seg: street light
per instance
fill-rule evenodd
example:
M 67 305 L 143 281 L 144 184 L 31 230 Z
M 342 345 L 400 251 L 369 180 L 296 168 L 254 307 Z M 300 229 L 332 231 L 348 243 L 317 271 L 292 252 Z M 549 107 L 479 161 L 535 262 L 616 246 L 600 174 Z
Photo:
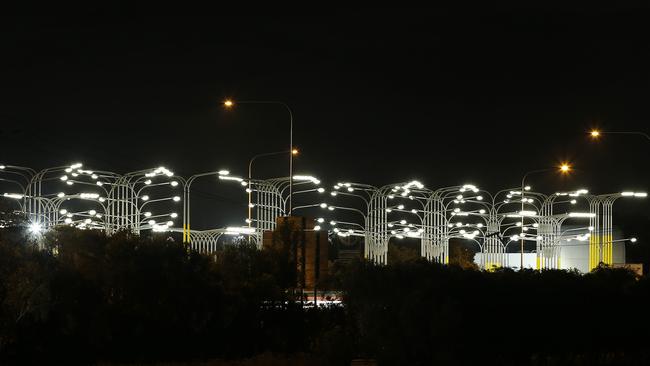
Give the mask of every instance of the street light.
M 273 104 L 282 105 L 287 111 L 289 115 L 290 128 L 289 133 L 289 183 L 288 212 L 288 216 L 291 216 L 292 209 L 293 177 L 293 158 L 294 154 L 297 154 L 297 149 L 294 148 L 293 143 L 293 113 L 290 107 L 286 103 L 278 101 L 237 101 L 236 103 L 241 104 Z M 223 102 L 223 105 L 227 108 L 231 108 L 235 105 L 235 101 L 228 99 Z
M 546 172 L 551 171 L 557 168 L 547 168 L 545 169 L 541 169 L 530 171 L 524 174 L 522 178 L 521 185 L 521 223 L 521 227 L 524 228 L 524 211 L 525 213 L 524 206 L 525 202 L 524 197 L 524 193 L 527 189 L 526 188 L 530 189 L 530 187 L 526 186 L 525 181 L 526 177 L 532 174 Z M 520 270 L 523 270 L 524 239 L 521 235 L 520 242 Z M 559 167 L 560 173 L 564 174 L 568 174 L 571 170 L 571 164 L 564 162 Z
M 268 153 L 264 153 L 256 155 L 251 158 L 249 162 L 248 173 L 248 183 L 250 189 L 252 183 L 252 165 L 255 159 L 261 157 L 277 155 L 284 154 L 291 152 L 291 155 L 297 155 L 300 151 L 294 147 L 291 151 L 281 151 Z M 248 195 L 248 212 L 249 228 L 252 220 L 252 188 L 247 191 Z M 291 215 L 291 211 L 289 211 L 289 216 Z M 293 179 L 290 177 L 290 181 Z
M 595 129 L 594 129 L 589 132 L 590 137 L 594 139 L 598 139 L 601 135 L 606 134 L 617 134 L 632 135 L 636 135 L 644 137 L 649 140 L 650 140 L 650 135 L 644 132 L 636 131 L 602 131 Z

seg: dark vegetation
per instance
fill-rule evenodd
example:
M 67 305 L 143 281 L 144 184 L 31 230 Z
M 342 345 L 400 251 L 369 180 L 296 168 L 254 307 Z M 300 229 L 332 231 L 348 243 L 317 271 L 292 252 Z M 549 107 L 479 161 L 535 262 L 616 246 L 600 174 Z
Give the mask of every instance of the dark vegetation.
M 184 246 L 163 237 L 144 239 L 122 233 L 108 238 L 100 233 L 60 228 L 44 237 L 45 250 L 37 250 L 35 240 L 22 227 L 0 229 L 0 364 L 90 364 L 98 362 L 197 362 L 210 359 L 237 360 L 263 354 L 307 356 L 324 364 L 349 365 L 352 358 L 373 358 L 381 365 L 448 365 L 469 364 L 532 365 L 601 365 L 650 362 L 645 347 L 650 321 L 650 282 L 624 271 L 601 268 L 588 275 L 559 271 L 515 273 L 509 270 L 482 272 L 453 265 L 446 267 L 415 259 L 405 259 L 393 265 L 381 267 L 360 261 L 344 267 L 333 266 L 336 275 L 332 282 L 343 290 L 345 307 L 303 308 L 290 289 L 294 285 L 293 273 L 282 253 L 269 250 L 260 251 L 249 245 L 227 246 L 214 258 L 187 252 Z

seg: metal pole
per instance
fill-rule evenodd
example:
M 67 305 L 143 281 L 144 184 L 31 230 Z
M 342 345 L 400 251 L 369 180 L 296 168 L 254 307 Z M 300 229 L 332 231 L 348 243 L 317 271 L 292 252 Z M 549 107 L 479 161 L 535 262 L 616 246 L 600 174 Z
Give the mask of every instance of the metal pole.
M 288 216 L 292 216 L 292 204 L 293 182 L 293 115 L 291 110 L 288 105 L 284 104 L 287 109 L 289 113 L 290 119 L 290 134 L 289 165 L 289 201 Z
M 521 209 L 520 213 L 521 219 L 521 230 L 520 234 L 521 236 L 520 245 L 521 249 L 520 258 L 520 271 L 524 270 L 523 269 L 523 265 L 524 245 L 523 231 L 524 225 L 524 217 L 523 213 L 524 209 L 524 195 L 525 179 L 528 173 L 523 176 L 522 180 L 521 189 Z

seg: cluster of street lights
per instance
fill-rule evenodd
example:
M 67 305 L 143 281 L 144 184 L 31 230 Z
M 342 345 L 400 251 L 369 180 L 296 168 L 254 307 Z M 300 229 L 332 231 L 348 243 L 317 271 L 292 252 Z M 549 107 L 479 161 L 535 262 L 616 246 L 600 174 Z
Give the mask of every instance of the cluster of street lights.
M 529 171 L 522 176 L 521 187 L 504 190 L 492 195 L 471 184 L 460 185 L 431 190 L 416 180 L 378 187 L 366 184 L 346 182 L 336 184 L 330 194 L 333 199 L 345 197 L 356 200 L 357 206 L 334 205 L 323 202 L 293 206 L 293 195 L 312 193 L 324 194 L 325 190 L 316 177 L 293 174 L 293 158 L 298 152 L 293 143 L 293 112 L 286 103 L 275 101 L 238 101 L 226 100 L 223 104 L 227 109 L 239 104 L 258 104 L 281 105 L 289 114 L 289 150 L 254 155 L 250 160 L 247 179 L 231 176 L 227 169 L 197 174 L 185 179 L 162 167 L 121 174 L 83 169 L 81 163 L 38 170 L 18 166 L 0 165 L 0 173 L 11 176 L 0 179 L 20 188 L 19 193 L 5 192 L 2 197 L 19 202 L 20 210 L 30 218 L 30 230 L 36 232 L 60 224 L 70 225 L 83 229 L 102 229 L 109 233 L 127 229 L 138 233 L 142 230 L 174 231 L 174 221 L 179 215 L 175 212 L 155 214 L 144 207 L 165 201 L 183 202 L 183 241 L 210 249 L 222 235 L 247 235 L 261 242 L 261 232 L 275 229 L 276 217 L 290 215 L 299 210 L 319 207 L 331 211 L 351 213 L 357 219 L 329 221 L 332 234 L 343 237 L 358 236 L 365 238 L 365 257 L 379 263 L 386 263 L 389 240 L 408 237 L 421 239 L 421 255 L 429 260 L 445 263 L 449 260 L 449 241 L 454 239 L 473 240 L 484 254 L 482 266 L 502 265 L 508 244 L 519 241 L 521 250 L 520 268 L 523 267 L 524 241 L 535 241 L 537 245 L 537 268 L 556 268 L 559 264 L 558 243 L 562 240 L 590 241 L 590 269 L 600 262 L 612 263 L 612 208 L 614 201 L 621 197 L 647 197 L 645 192 L 624 192 L 592 196 L 585 190 L 547 195 L 531 191 L 525 180 L 530 175 L 555 170 L 550 168 Z M 190 187 L 196 178 L 216 175 L 220 180 L 240 182 L 248 194 L 248 208 L 247 227 L 230 227 L 199 232 L 190 228 Z M 289 156 L 289 175 L 283 178 L 253 179 L 252 164 L 257 158 L 285 154 Z M 562 231 L 562 224 L 566 219 L 590 219 L 587 232 L 571 236 Z M 50 192 L 47 188 L 56 181 L 67 186 L 94 186 L 95 192 Z M 183 187 L 183 197 L 164 195 L 155 199 L 147 193 L 154 187 L 179 187 Z M 554 213 L 554 207 L 563 204 L 577 205 L 579 199 L 589 204 L 589 212 L 574 212 Z M 97 205 L 91 208 L 62 208 L 63 204 L 72 200 L 90 201 Z M 590 136 L 597 139 L 603 134 L 629 134 L 645 136 L 650 141 L 650 136 L 641 132 L 617 132 L 592 130 Z M 322 230 L 326 220 L 320 217 L 313 229 Z M 571 171 L 571 166 L 565 163 L 558 168 L 565 175 Z M 410 215 L 410 221 L 403 218 L 395 219 L 395 215 Z M 305 188 L 294 192 L 294 185 Z M 512 204 L 520 205 L 518 212 Z M 511 229 L 518 231 L 510 236 Z

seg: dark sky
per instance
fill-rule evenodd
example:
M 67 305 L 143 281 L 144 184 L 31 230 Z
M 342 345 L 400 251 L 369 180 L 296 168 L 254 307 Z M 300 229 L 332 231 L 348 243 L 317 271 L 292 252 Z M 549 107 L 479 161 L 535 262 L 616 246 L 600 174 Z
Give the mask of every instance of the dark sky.
M 571 178 L 560 178 L 551 173 L 531 176 L 531 184 L 546 192 L 586 186 L 597 194 L 630 189 L 647 190 L 650 177 L 647 171 L 650 142 L 635 136 L 608 136 L 594 144 L 584 135 L 593 125 L 608 131 L 649 131 L 650 52 L 648 12 L 646 8 L 570 9 L 516 8 L 462 10 L 356 10 L 289 16 L 220 11 L 214 16 L 151 16 L 93 10 L 83 16 L 4 17 L 1 22 L 0 115 L 1 162 L 40 168 L 79 160 L 94 168 L 123 172 L 162 164 L 182 175 L 225 168 L 244 176 L 250 156 L 288 148 L 288 123 L 284 109 L 271 105 L 243 105 L 226 112 L 219 103 L 225 98 L 285 101 L 295 113 L 294 141 L 302 153 L 296 161 L 296 172 L 315 174 L 329 185 L 340 180 L 353 180 L 377 185 L 417 178 L 431 188 L 470 182 L 493 191 L 518 185 L 524 172 L 570 161 L 578 170 Z M 285 160 L 269 159 L 258 162 L 255 176 L 286 175 Z M 628 206 L 647 223 L 647 203 Z

